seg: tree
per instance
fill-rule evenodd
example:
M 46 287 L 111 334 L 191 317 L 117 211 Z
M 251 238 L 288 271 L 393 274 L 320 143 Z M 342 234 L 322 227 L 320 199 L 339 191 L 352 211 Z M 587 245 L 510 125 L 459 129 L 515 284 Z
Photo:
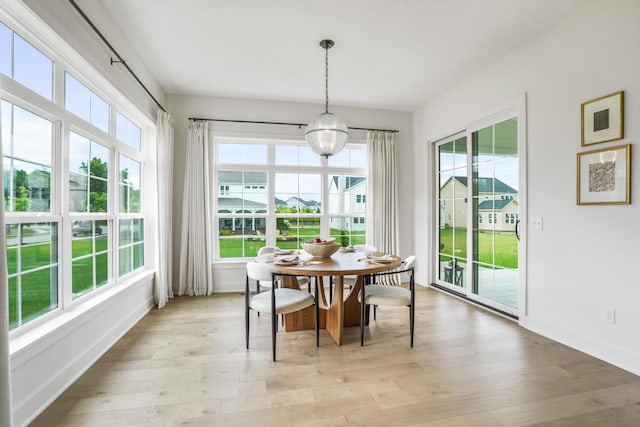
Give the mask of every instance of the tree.
M 93 157 L 88 165 L 84 161 L 79 168 L 86 174 L 90 175 L 89 196 L 89 212 L 106 212 L 108 207 L 108 200 L 107 196 L 108 192 L 108 166 L 106 162 L 97 157 Z M 104 178 L 102 179 L 95 179 L 97 178 Z
M 30 211 L 31 201 L 29 197 L 29 190 L 23 186 L 19 186 L 17 190 L 17 196 L 14 200 L 14 211 L 21 212 Z

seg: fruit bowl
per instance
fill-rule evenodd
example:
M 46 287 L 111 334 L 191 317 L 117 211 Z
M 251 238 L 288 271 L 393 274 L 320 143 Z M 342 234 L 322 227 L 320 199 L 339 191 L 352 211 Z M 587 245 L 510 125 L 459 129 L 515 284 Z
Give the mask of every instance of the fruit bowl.
M 314 257 L 325 258 L 329 257 L 335 253 L 341 246 L 340 244 L 334 241 L 329 242 L 324 242 L 320 243 L 310 242 L 306 242 L 302 243 L 302 248 L 308 253 Z

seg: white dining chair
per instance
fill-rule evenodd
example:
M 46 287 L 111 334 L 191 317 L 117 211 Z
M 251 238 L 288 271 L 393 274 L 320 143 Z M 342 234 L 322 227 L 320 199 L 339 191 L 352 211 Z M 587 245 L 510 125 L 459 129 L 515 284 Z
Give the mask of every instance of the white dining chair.
M 276 254 L 280 249 L 276 246 L 264 246 L 259 249 L 257 256 L 259 257 L 263 257 L 267 255 Z M 302 276 L 297 276 L 298 284 L 301 289 L 306 287 L 309 291 L 311 290 L 310 281 L 309 277 Z M 260 293 L 260 286 L 271 288 L 271 281 L 264 281 L 260 283 L 256 282 L 256 289 L 257 293 Z
M 246 340 L 246 348 L 249 349 L 250 326 L 250 309 L 259 312 L 270 313 L 271 317 L 272 339 L 272 356 L 274 363 L 276 359 L 276 348 L 277 316 L 295 312 L 314 305 L 316 344 L 319 348 L 319 311 L 313 294 L 300 290 L 282 287 L 282 278 L 287 277 L 296 277 L 281 273 L 270 264 L 265 263 L 247 262 L 246 269 L 245 306 Z M 250 298 L 250 289 L 249 284 L 250 280 L 265 282 L 269 281 L 272 285 L 270 292 L 259 293 Z M 317 281 L 315 294 L 317 295 Z
M 358 296 L 358 300 L 361 306 L 361 317 L 360 332 L 361 346 L 364 346 L 364 326 L 369 323 L 365 318 L 369 307 L 374 305 L 374 321 L 376 318 L 375 312 L 377 306 L 409 306 L 410 346 L 413 347 L 414 338 L 415 294 L 414 272 L 416 257 L 413 255 L 408 257 L 403 261 L 403 265 L 396 270 L 392 271 L 377 273 L 367 276 L 365 281 Z

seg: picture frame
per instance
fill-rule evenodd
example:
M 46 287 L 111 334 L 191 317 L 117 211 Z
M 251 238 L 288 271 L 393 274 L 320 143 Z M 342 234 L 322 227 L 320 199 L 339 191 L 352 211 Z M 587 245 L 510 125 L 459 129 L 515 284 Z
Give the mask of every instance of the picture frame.
M 577 205 L 603 205 L 630 204 L 631 186 L 631 144 L 594 150 L 577 154 Z
M 619 91 L 581 104 L 582 129 L 581 134 L 581 145 L 584 146 L 611 141 L 622 139 L 624 134 L 624 91 Z

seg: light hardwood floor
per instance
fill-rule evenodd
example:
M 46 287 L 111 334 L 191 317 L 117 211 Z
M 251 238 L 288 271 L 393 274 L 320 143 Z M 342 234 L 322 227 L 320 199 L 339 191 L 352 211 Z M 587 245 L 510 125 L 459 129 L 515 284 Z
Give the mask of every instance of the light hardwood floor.
M 33 422 L 32 426 L 164 426 L 187 425 L 210 426 L 336 426 L 357 425 L 380 426 L 612 426 L 640 426 L 640 378 L 599 360 L 529 332 L 516 324 L 431 289 L 418 288 L 417 297 L 415 348 L 409 348 L 407 308 L 381 308 L 365 334 L 365 348 L 360 348 L 358 327 L 345 329 L 345 344 L 338 348 L 322 330 L 320 348 L 315 347 L 313 330 L 278 334 L 278 363 L 271 362 L 270 317 L 252 314 L 251 350 L 244 350 L 244 297 L 239 294 L 175 298 L 163 310 L 153 310 L 57 400 Z

